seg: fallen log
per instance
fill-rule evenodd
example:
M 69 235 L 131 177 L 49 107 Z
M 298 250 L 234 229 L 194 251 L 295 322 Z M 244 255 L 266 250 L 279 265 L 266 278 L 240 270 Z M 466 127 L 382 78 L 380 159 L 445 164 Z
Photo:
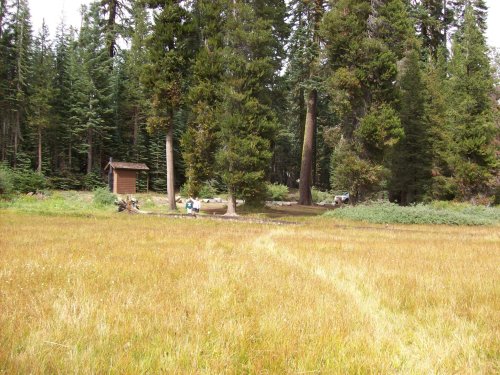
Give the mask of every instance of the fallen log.
M 118 207 L 118 212 L 137 213 L 141 213 L 138 200 L 132 197 L 126 196 L 126 200 L 122 199 L 115 201 L 115 205 L 119 206 Z

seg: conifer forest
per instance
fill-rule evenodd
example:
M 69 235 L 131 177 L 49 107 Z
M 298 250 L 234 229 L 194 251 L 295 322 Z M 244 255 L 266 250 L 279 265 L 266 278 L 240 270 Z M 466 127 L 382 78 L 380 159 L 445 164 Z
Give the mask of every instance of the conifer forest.
M 489 48 L 485 38 L 487 10 L 484 0 L 97 0 L 82 9 L 81 27 L 75 28 L 61 23 L 52 37 L 46 26 L 33 31 L 27 0 L 0 0 L 0 161 L 5 169 L 38 175 L 51 189 L 90 189 L 107 183 L 104 168 L 109 160 L 144 163 L 150 168 L 148 176 L 140 174 L 138 189 L 167 192 L 175 208 L 174 191 L 182 187 L 195 196 L 207 183 L 228 194 L 230 199 L 262 200 L 267 182 L 299 188 L 300 204 L 312 204 L 311 188 L 350 193 L 354 203 L 381 195 L 402 205 L 433 200 L 471 200 L 499 195 L 499 53 Z

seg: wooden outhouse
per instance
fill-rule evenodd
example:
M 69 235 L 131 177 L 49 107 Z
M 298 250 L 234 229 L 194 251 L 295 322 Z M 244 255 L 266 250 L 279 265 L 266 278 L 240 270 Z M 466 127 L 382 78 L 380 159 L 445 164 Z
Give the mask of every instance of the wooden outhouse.
M 110 191 L 116 194 L 131 194 L 136 193 L 136 185 L 137 173 L 140 171 L 149 171 L 149 168 L 145 164 L 141 163 L 117 162 L 111 160 L 106 166 L 104 170 L 108 170 L 108 182 Z

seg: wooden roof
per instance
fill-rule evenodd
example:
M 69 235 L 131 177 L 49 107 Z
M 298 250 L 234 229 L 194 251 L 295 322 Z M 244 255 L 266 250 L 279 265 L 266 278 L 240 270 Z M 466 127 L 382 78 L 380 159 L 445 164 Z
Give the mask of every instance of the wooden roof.
M 145 170 L 143 171 L 147 171 L 150 169 L 143 163 L 137 163 L 121 162 L 117 162 L 113 161 L 108 163 L 104 169 L 108 169 L 110 165 L 113 169 L 118 169 L 135 170 L 140 171 Z

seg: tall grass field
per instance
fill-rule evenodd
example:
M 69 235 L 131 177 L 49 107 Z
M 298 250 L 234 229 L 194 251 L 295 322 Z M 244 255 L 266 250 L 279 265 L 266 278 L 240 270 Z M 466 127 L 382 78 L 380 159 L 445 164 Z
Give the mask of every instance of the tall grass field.
M 92 216 L 40 216 L 37 212 L 0 211 L 0 373 L 19 374 L 141 374 L 368 374 L 489 374 L 500 373 L 500 234 L 497 226 L 448 226 L 355 224 L 328 217 L 305 218 L 299 225 L 262 224 L 204 219 L 179 219 L 141 215 L 111 214 Z

